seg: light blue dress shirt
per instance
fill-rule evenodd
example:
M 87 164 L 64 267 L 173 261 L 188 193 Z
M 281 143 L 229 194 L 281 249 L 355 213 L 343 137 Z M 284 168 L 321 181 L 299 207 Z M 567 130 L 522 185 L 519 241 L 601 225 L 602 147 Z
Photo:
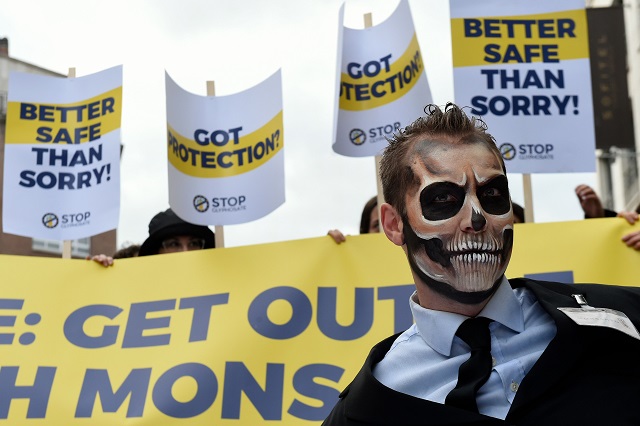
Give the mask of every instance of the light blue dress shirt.
M 480 413 L 497 418 L 505 419 L 520 384 L 555 335 L 556 327 L 553 320 L 539 304 L 534 294 L 525 288 L 512 289 L 505 277 L 492 297 L 478 316 L 495 320 L 490 324 L 491 340 L 491 351 L 494 366 L 490 377 L 477 393 L 477 404 Z M 456 386 L 459 366 L 470 357 L 470 349 L 455 333 L 462 322 L 468 318 L 464 315 L 427 309 L 417 304 L 417 294 L 411 295 L 410 304 L 415 324 L 399 336 L 381 362 L 375 366 L 373 374 L 381 383 L 397 391 L 434 402 L 444 403 L 446 396 Z

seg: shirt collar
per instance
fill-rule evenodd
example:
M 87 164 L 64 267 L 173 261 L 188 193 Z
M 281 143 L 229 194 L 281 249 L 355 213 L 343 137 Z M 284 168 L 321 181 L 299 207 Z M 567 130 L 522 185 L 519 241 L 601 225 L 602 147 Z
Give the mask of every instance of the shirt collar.
M 423 340 L 436 351 L 445 356 L 450 356 L 453 339 L 458 328 L 468 317 L 460 314 L 429 309 L 420 306 L 417 302 L 417 294 L 414 292 L 410 299 L 410 306 L 416 326 Z M 503 276 L 498 288 L 487 304 L 478 315 L 491 319 L 517 332 L 522 332 L 524 328 L 524 317 L 521 306 L 507 279 Z

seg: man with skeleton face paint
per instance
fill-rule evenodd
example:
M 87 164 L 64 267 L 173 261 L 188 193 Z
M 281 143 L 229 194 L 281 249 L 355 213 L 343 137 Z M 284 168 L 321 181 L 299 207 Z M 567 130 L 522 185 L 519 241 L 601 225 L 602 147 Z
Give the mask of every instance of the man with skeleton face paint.
M 483 121 L 468 116 L 458 106 L 448 103 L 443 110 L 433 104 L 424 109 L 427 114 L 393 136 L 381 160 L 381 177 L 386 204 L 381 205 L 381 225 L 389 240 L 404 249 L 417 288 L 409 302 L 416 323 L 408 330 L 378 343 L 372 350 L 359 374 L 344 392 L 323 425 L 396 425 L 617 424 L 640 424 L 640 415 L 634 403 L 640 399 L 640 380 L 628 380 L 627 374 L 640 378 L 640 335 L 621 332 L 621 328 L 634 329 L 640 324 L 640 290 L 593 284 L 572 285 L 504 277 L 513 246 L 513 215 L 505 164 Z M 601 320 L 625 325 L 609 327 L 587 323 L 594 313 L 592 306 L 607 308 Z
M 415 274 L 431 289 L 450 299 L 467 304 L 477 304 L 487 299 L 497 287 L 506 268 L 511 252 L 513 236 L 513 218 L 506 176 L 501 167 L 499 158 L 479 140 L 465 137 L 455 144 L 441 142 L 427 138 L 416 141 L 410 157 L 411 170 L 418 185 L 406 198 L 407 212 L 402 218 L 403 234 L 406 244 L 409 262 Z

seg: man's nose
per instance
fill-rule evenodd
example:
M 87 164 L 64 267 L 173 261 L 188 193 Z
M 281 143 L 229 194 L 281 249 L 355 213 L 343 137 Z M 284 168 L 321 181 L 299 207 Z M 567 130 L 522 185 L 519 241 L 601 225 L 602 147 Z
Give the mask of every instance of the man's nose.
M 473 202 L 469 202 L 463 207 L 460 213 L 464 216 L 461 222 L 461 230 L 465 232 L 480 232 L 486 228 L 487 221 L 484 212 L 479 208 Z
M 471 222 L 472 228 L 477 232 L 481 231 L 485 226 L 487 221 L 482 212 L 476 211 L 474 208 L 472 212 Z

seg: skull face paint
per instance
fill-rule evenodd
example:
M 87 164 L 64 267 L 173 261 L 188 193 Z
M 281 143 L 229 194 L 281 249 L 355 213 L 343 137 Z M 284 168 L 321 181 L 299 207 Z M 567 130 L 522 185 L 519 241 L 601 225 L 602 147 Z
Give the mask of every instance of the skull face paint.
M 434 290 L 457 302 L 472 304 L 480 303 L 491 295 L 497 287 L 510 259 L 513 237 L 513 218 L 507 178 L 495 153 L 481 142 L 456 143 L 428 140 L 415 142 L 410 164 L 415 179 L 419 184 L 415 191 L 406 195 L 406 215 L 403 229 L 410 266 L 423 282 Z

